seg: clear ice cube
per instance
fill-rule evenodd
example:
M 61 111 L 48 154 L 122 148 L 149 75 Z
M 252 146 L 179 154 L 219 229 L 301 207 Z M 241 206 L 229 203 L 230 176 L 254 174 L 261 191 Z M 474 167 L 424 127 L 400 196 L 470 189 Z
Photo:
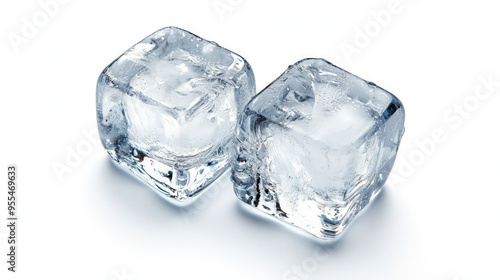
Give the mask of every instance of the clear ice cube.
M 234 145 L 234 134 L 239 113 L 255 93 L 255 80 L 250 66 L 241 56 L 179 28 L 167 27 L 156 32 L 136 44 L 108 66 L 100 75 L 97 85 L 97 122 L 102 143 L 113 160 L 126 167 L 149 184 L 155 190 L 163 196 L 180 201 L 188 200 L 204 189 L 228 168 L 229 155 Z
M 250 101 L 242 114 L 237 132 L 236 154 L 232 160 L 232 178 L 235 193 L 240 200 L 266 213 L 306 231 L 319 238 L 328 239 L 337 237 L 356 215 L 361 210 L 379 193 L 392 168 L 404 129 L 404 109 L 401 103 L 394 95 L 379 87 L 347 72 L 322 59 L 305 59 L 291 66 L 277 79 Z

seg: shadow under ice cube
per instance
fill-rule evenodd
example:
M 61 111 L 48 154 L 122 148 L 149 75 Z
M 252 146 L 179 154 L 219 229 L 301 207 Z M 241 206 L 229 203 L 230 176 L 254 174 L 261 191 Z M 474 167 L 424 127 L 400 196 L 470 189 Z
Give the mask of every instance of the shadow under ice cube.
M 305 59 L 292 66 L 250 102 L 242 114 L 237 132 L 236 154 L 232 163 L 232 177 L 235 193 L 242 201 L 320 238 L 333 238 L 340 234 L 356 214 L 366 206 L 379 193 L 392 168 L 404 129 L 404 109 L 401 103 L 394 95 L 375 85 L 349 73 L 321 59 Z
M 99 131 L 102 143 L 113 160 L 129 169 L 145 181 L 155 190 L 163 196 L 181 201 L 191 198 L 205 188 L 227 169 L 229 154 L 233 148 L 233 138 L 238 116 L 244 106 L 255 93 L 255 85 L 254 76 L 250 66 L 241 56 L 186 31 L 173 27 L 167 27 L 154 33 L 132 47 L 107 67 L 100 75 L 97 86 L 97 118 Z

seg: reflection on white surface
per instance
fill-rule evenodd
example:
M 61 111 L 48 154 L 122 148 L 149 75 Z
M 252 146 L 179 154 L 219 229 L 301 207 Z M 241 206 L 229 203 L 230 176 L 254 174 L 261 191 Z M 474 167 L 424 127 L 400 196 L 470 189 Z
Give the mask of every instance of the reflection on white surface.
M 330 266 L 336 266 L 349 260 L 355 261 L 360 251 L 365 251 L 363 258 L 368 254 L 378 254 L 372 249 L 381 246 L 374 238 L 391 239 L 393 233 L 387 225 L 395 216 L 393 201 L 388 191 L 383 191 L 370 207 L 354 221 L 352 225 L 340 239 L 328 242 L 317 239 L 304 232 L 293 227 L 279 222 L 241 203 L 234 195 L 228 172 L 193 203 L 185 208 L 174 205 L 157 196 L 147 186 L 130 174 L 118 167 L 105 157 L 101 157 L 97 163 L 99 171 L 91 181 L 95 183 L 87 195 L 87 202 L 95 205 L 91 220 L 110 238 L 115 239 L 113 247 L 126 248 L 131 244 L 137 250 L 141 250 L 137 242 L 150 252 L 139 260 L 135 260 L 138 268 L 143 266 L 155 269 L 156 263 L 159 267 L 165 258 L 190 259 L 189 263 L 183 264 L 176 261 L 178 270 L 192 263 L 208 263 L 216 261 L 227 264 L 227 270 L 224 274 L 243 267 L 238 263 L 253 263 L 257 260 L 274 264 L 249 273 L 255 277 L 266 275 L 274 275 L 273 279 L 294 275 L 294 266 L 302 267 L 305 259 L 305 272 L 311 275 L 321 275 L 321 271 Z M 318 254 L 325 257 L 317 260 L 317 271 L 309 272 L 315 265 L 311 258 Z M 215 196 L 207 197 L 211 188 L 220 189 Z M 105 247 L 110 248 L 108 243 Z M 129 261 L 124 258 L 123 262 Z

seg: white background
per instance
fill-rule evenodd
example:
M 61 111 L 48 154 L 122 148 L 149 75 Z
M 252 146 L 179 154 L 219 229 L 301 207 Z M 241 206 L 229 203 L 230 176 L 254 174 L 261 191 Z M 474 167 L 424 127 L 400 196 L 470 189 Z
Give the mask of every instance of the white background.
M 104 279 L 108 280 L 165 279 L 500 279 L 499 255 L 500 243 L 498 160 L 499 150 L 500 85 L 496 84 L 487 91 L 480 79 L 500 81 L 499 29 L 500 18 L 492 0 L 459 1 L 401 0 L 388 10 L 389 0 L 363 1 L 248 1 L 244 0 L 168 1 L 62 1 L 48 16 L 38 1 L 7 1 L 0 3 L 1 39 L 1 169 L 3 181 L 0 193 L 1 216 L 6 217 L 6 166 L 14 162 L 19 168 L 18 273 L 9 273 L 5 262 L 7 229 L 3 217 L 0 228 L 0 279 Z M 100 144 L 89 141 L 85 134 L 95 132 L 95 86 L 98 75 L 106 65 L 135 43 L 159 28 L 171 25 L 181 27 L 243 55 L 254 68 L 259 91 L 285 70 L 287 66 L 305 57 L 321 57 L 396 94 L 405 104 L 407 115 L 406 130 L 391 181 L 370 208 L 356 220 L 340 240 L 333 244 L 322 243 L 242 208 L 233 193 L 228 174 L 223 177 L 190 208 L 179 208 L 161 199 L 142 183 L 112 165 Z M 377 23 L 375 17 L 387 10 L 391 17 Z M 59 178 L 53 166 L 67 167 Z M 26 33 L 28 22 L 34 23 L 36 30 Z M 344 51 L 348 45 L 356 52 L 350 55 Z M 81 156 L 71 155 L 78 148 Z

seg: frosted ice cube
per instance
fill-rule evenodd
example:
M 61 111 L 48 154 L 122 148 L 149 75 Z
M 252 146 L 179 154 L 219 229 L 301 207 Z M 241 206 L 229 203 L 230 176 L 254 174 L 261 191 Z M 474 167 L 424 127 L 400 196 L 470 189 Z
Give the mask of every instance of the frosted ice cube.
M 250 66 L 241 56 L 179 28 L 167 27 L 152 34 L 128 50 L 104 70 L 100 75 L 97 86 L 97 116 L 99 131 L 102 143 L 113 160 L 126 167 L 143 179 L 155 190 L 165 197 L 173 198 L 180 201 L 186 200 L 194 196 L 206 187 L 227 169 L 229 153 L 232 149 L 234 133 L 239 112 L 255 93 L 255 85 L 254 76 Z
M 321 59 L 305 59 L 292 66 L 251 101 L 242 114 L 237 132 L 236 154 L 232 160 L 232 178 L 236 195 L 244 202 L 321 238 L 333 238 L 340 234 L 356 214 L 368 204 L 378 194 L 386 180 L 393 165 L 404 128 L 404 109 L 400 101 L 390 93 Z

